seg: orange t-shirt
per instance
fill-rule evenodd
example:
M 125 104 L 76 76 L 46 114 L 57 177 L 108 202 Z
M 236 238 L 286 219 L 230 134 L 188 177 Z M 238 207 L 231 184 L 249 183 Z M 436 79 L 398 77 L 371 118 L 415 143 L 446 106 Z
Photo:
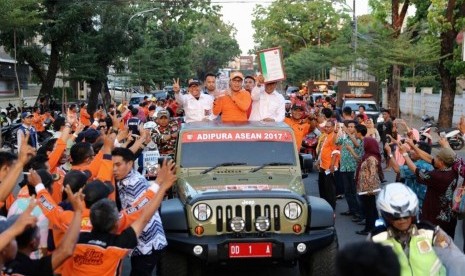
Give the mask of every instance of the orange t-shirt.
M 129 227 L 123 231 L 120 235 L 96 233 L 81 233 L 73 254 L 63 266 L 62 275 L 65 276 L 106 276 L 119 275 L 118 268 L 121 261 L 137 244 L 137 237 L 132 227 Z
M 88 113 L 86 108 L 82 108 L 80 111 L 80 119 L 81 123 L 85 126 L 90 126 L 91 124 L 90 118 L 91 118 L 90 114 Z
M 244 122 L 248 121 L 247 115 L 247 111 L 251 104 L 251 98 L 250 93 L 245 90 L 241 90 L 237 92 L 232 92 L 232 96 L 222 96 L 215 99 L 213 107 L 213 111 L 214 115 L 221 115 L 222 122 Z
M 290 126 L 293 130 L 296 141 L 295 141 L 297 149 L 297 152 L 300 152 L 300 149 L 302 145 L 302 142 L 305 136 L 309 133 L 310 129 L 310 124 L 306 123 L 301 123 L 301 120 L 295 120 L 292 118 L 285 118 L 284 121 L 286 124 Z
M 330 165 L 331 165 L 332 155 L 335 150 L 339 150 L 340 148 L 336 144 L 334 140 L 334 135 L 337 135 L 333 132 L 331 133 L 326 135 L 326 139 L 324 140 L 321 148 L 320 157 L 320 168 L 324 169 L 325 170 L 329 169 Z M 339 155 L 338 154 L 335 161 L 334 166 L 338 166 Z
M 45 116 L 44 115 L 40 115 L 36 113 L 33 113 L 32 124 L 32 125 L 36 130 L 37 132 L 41 132 L 45 131 L 45 128 L 43 124 L 45 120 Z

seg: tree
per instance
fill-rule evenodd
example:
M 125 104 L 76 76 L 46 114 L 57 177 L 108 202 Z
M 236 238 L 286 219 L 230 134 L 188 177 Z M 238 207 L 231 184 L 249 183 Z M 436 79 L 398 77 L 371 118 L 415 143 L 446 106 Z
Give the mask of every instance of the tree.
M 441 79 L 442 89 L 441 102 L 439 112 L 438 124 L 442 127 L 449 127 L 452 123 L 451 110 L 454 110 L 454 105 L 456 90 L 456 78 L 465 72 L 465 62 L 460 61 L 460 51 L 455 42 L 458 33 L 465 28 L 465 0 L 432 0 L 428 15 L 428 19 L 433 36 L 439 34 L 441 48 L 440 53 L 443 58 L 439 62 L 438 68 Z
M 20 82 L 17 68 L 19 63 L 25 66 L 24 58 L 22 57 L 18 60 L 18 42 L 22 42 L 22 38 L 25 33 L 20 31 L 42 23 L 39 10 L 38 9 L 39 7 L 36 1 L 30 0 L 16 0 L 14 1 L 4 1 L 0 3 L 0 9 L 3 13 L 0 19 L 0 30 L 1 34 L 0 41 L 4 41 L 3 45 L 6 46 L 7 51 L 13 52 L 15 62 L 14 65 L 14 69 L 16 80 L 16 86 L 21 97 L 22 95 Z M 21 109 L 22 107 L 22 100 L 21 102 Z
M 328 45 L 313 45 L 307 48 L 304 48 L 297 52 L 293 53 L 287 58 L 285 59 L 285 63 L 287 82 L 292 83 L 299 83 L 307 81 L 310 79 L 317 80 L 327 79 L 328 72 L 331 67 L 348 67 L 355 61 L 355 57 L 351 48 L 351 28 L 349 24 L 347 24 L 341 28 L 339 36 Z
M 226 65 L 233 58 L 240 55 L 240 51 L 239 46 L 234 37 L 236 30 L 231 26 L 226 24 L 217 16 L 209 16 L 199 21 L 198 23 L 196 32 L 190 43 L 193 50 L 191 57 L 192 61 L 192 68 L 198 78 L 203 79 L 205 78 L 206 74 L 210 72 L 215 73 L 222 67 Z
M 334 1 L 324 0 L 307 1 L 305 0 L 277 0 L 267 7 L 259 5 L 254 9 L 252 25 L 255 29 L 254 40 L 257 45 L 256 50 L 279 46 L 283 47 L 283 56 L 287 57 L 302 48 L 312 45 L 319 45 L 328 44 L 338 36 L 340 30 L 340 26 L 348 22 L 349 18 L 347 15 L 338 13 L 334 8 L 332 2 Z
M 210 1 L 203 0 L 199 1 L 187 1 L 181 3 L 182 7 L 165 5 L 153 12 L 153 16 L 145 18 L 145 22 L 135 18 L 132 24 L 138 24 L 145 32 L 145 44 L 129 58 L 129 69 L 133 72 L 133 83 L 143 85 L 146 90 L 154 86 L 161 86 L 172 81 L 173 77 L 186 77 L 195 76 L 201 78 L 208 72 L 215 72 L 240 53 L 238 45 L 234 38 L 235 32 L 234 28 L 222 22 L 218 13 L 219 7 L 210 5 Z

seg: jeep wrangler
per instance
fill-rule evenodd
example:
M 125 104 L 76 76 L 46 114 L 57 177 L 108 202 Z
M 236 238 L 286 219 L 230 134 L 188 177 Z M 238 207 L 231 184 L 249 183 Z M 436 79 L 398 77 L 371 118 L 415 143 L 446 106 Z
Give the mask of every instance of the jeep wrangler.
M 274 264 L 293 265 L 298 264 L 301 275 L 332 275 L 334 271 L 334 260 L 338 245 L 334 222 L 334 214 L 330 205 L 324 199 L 306 195 L 302 179 L 301 164 L 310 164 L 299 160 L 292 129 L 282 123 L 265 123 L 225 124 L 216 122 L 202 123 L 184 124 L 179 133 L 175 160 L 178 179 L 167 199 L 161 204 L 160 213 L 169 245 L 159 264 L 159 275 L 201 275 L 206 266 L 266 262 Z

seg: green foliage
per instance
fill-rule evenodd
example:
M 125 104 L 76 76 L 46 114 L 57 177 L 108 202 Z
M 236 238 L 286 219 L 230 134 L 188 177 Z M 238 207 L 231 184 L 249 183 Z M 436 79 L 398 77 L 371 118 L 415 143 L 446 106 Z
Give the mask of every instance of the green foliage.
M 329 71 L 331 67 L 349 67 L 354 61 L 354 53 L 351 47 L 351 32 L 350 25 L 348 24 L 341 29 L 340 34 L 331 44 L 322 46 L 312 46 L 308 48 L 304 48 L 285 59 L 285 66 L 288 83 L 301 83 L 310 79 L 317 80 L 327 79 L 329 75 Z
M 341 25 L 345 25 L 350 19 L 346 14 L 342 14 L 335 10 L 332 3 L 334 1 L 324 0 L 307 1 L 305 0 L 277 0 L 267 7 L 259 5 L 254 9 L 252 24 L 255 30 L 254 40 L 257 45 L 256 50 L 279 46 L 283 47 L 283 53 L 284 57 L 288 56 L 302 48 L 312 45 L 319 45 L 329 44 L 336 39 L 339 33 Z
M 222 67 L 224 67 L 232 58 L 240 55 L 240 51 L 239 46 L 234 37 L 236 32 L 233 27 L 222 22 L 218 16 L 211 16 L 203 19 L 198 22 L 197 29 L 194 36 L 190 42 L 191 47 L 193 50 L 191 56 L 193 72 L 201 79 L 204 79 L 205 75 L 210 72 L 215 73 Z
M 233 27 L 222 22 L 218 10 L 218 6 L 210 6 L 208 1 L 186 1 L 182 9 L 177 6 L 162 6 L 158 9 L 153 11 L 153 16 L 142 21 L 135 17 L 131 24 L 145 31 L 143 46 L 129 57 L 129 70 L 134 73 L 131 75 L 132 83 L 144 86 L 156 86 L 160 88 L 166 84 L 172 82 L 173 77 L 179 77 L 183 78 L 196 77 L 202 78 L 208 72 L 216 72 L 236 56 L 240 54 L 239 47 L 234 37 L 236 31 Z

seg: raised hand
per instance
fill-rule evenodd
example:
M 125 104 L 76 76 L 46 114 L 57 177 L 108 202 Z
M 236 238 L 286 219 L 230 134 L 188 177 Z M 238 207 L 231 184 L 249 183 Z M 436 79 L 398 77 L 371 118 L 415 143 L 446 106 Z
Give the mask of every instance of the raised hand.
M 32 214 L 33 209 L 36 207 L 36 202 L 34 197 L 31 197 L 30 203 L 29 204 L 25 211 L 21 214 L 14 224 L 11 226 L 16 233 L 21 234 L 24 230 L 27 227 L 36 225 L 37 221 L 37 218 L 33 215 Z
M 180 91 L 180 87 L 179 78 L 175 79 L 173 77 L 173 90 L 176 94 L 177 93 Z
M 164 158 L 161 168 L 158 171 L 156 181 L 160 186 L 160 188 L 162 188 L 166 190 L 170 188 L 173 185 L 177 178 L 175 174 L 175 164 L 173 160 L 172 159 Z
M 29 161 L 32 157 L 36 155 L 36 149 L 32 147 L 28 144 L 28 142 L 30 135 L 29 131 L 26 131 L 26 133 L 22 140 L 22 144 L 20 146 L 20 150 L 19 154 L 18 159 L 19 162 L 24 165 L 29 162 Z
M 82 212 L 84 210 L 83 203 L 84 196 L 82 192 L 82 187 L 77 193 L 73 194 L 73 193 L 70 186 L 68 185 L 66 185 L 65 190 L 68 200 L 70 203 L 72 207 L 75 212 L 80 211 Z
M 28 183 L 28 184 L 34 187 L 43 182 L 42 181 L 42 180 L 38 173 L 35 170 L 31 169 L 29 171 L 28 179 L 27 177 Z

